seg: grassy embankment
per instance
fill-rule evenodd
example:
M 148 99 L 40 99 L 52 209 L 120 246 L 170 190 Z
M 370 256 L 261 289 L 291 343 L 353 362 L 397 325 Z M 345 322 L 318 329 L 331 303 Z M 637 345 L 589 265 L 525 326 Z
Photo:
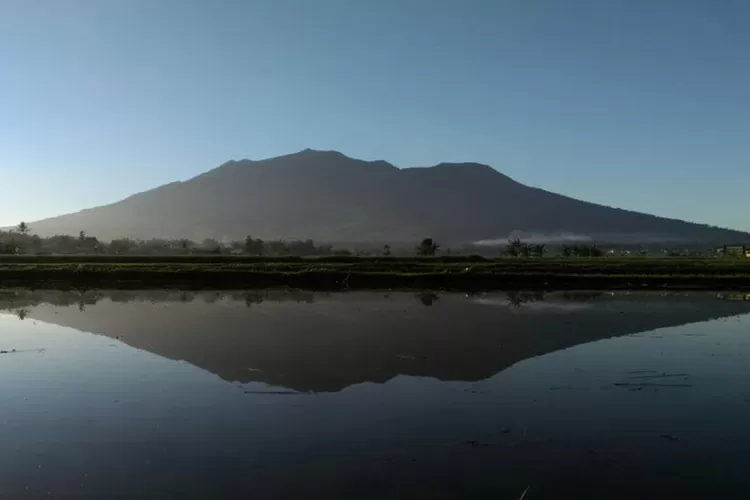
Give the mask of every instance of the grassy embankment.
M 412 257 L 353 257 L 337 256 L 315 257 L 183 256 L 76 256 L 0 256 L 0 286 L 117 287 L 145 288 L 162 287 L 207 288 L 252 288 L 286 286 L 304 288 L 334 289 L 351 288 L 417 288 L 478 289 L 545 288 L 553 289 L 576 288 L 681 288 L 736 289 L 750 288 L 750 259 L 638 258 L 511 258 L 489 259 L 473 256 Z

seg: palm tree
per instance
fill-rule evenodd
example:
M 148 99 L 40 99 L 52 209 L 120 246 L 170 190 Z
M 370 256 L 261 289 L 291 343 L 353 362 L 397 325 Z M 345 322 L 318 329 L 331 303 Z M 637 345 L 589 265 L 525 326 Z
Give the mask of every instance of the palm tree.
M 434 256 L 438 249 L 439 249 L 439 245 L 431 238 L 426 238 L 421 241 L 420 245 L 416 249 L 418 256 Z
M 509 239 L 505 249 L 505 254 L 512 257 L 517 257 L 521 255 L 525 244 L 524 242 L 517 238 L 513 239 Z

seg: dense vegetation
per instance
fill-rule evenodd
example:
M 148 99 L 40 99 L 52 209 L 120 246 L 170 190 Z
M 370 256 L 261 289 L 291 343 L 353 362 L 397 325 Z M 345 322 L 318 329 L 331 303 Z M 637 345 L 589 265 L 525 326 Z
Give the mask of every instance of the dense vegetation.
M 163 239 L 137 240 L 125 238 L 116 239 L 109 242 L 103 241 L 82 231 L 77 236 L 61 235 L 45 238 L 33 234 L 28 224 L 22 222 L 12 231 L 0 231 L 0 255 L 73 255 L 77 254 L 98 255 L 203 255 L 209 254 L 222 255 L 323 255 L 335 253 L 351 253 L 346 249 L 335 251 L 331 245 L 316 245 L 312 240 L 296 241 L 265 241 L 248 236 L 244 241 L 220 242 L 213 239 L 206 239 L 199 243 L 187 239 L 169 240 Z

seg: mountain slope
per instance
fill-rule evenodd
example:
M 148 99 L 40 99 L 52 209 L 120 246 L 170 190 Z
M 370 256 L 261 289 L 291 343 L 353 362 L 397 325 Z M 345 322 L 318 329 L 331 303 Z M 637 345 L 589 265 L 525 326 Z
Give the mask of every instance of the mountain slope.
M 596 205 L 523 185 L 485 165 L 473 164 L 442 164 L 428 168 L 399 169 L 383 161 L 369 162 L 353 159 L 337 152 L 307 150 L 294 154 L 258 161 L 232 161 L 187 181 L 168 184 L 109 205 L 35 222 L 31 226 L 39 235 L 76 234 L 82 230 L 103 239 L 123 237 L 143 238 L 240 239 L 248 235 L 269 239 L 275 238 L 359 242 L 367 241 L 412 242 L 427 235 L 449 244 L 504 237 L 515 231 L 554 234 L 616 235 L 629 238 L 643 237 L 700 241 L 746 240 L 747 234 Z

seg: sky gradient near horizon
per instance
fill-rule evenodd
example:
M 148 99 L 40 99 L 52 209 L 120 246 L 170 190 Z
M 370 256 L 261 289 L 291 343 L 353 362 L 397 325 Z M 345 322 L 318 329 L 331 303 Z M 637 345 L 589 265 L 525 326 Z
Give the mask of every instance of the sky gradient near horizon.
M 168 182 L 187 179 L 231 159 L 271 157 L 308 148 L 338 150 L 354 158 L 386 160 L 400 167 L 426 166 L 445 161 L 484 162 L 521 182 L 592 202 L 750 231 L 747 207 L 750 167 L 750 2 L 741 0 L 468 0 L 127 0 L 0 0 L 0 227 L 105 204 Z

